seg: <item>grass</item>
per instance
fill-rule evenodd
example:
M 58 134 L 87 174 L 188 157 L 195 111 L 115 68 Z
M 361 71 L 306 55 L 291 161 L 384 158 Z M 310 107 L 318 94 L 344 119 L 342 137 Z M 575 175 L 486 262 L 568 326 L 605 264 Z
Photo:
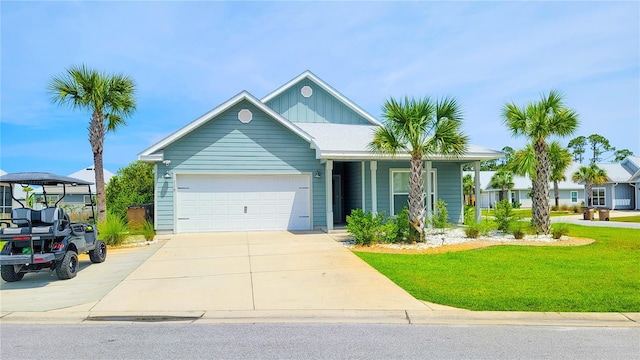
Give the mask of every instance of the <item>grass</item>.
M 627 222 L 640 223 L 640 216 L 623 216 L 625 217 L 620 217 L 610 218 L 610 221 L 625 222 Z
M 439 254 L 409 255 L 366 253 L 355 253 L 361 258 L 418 299 L 445 305 L 474 310 L 498 311 L 611 312 L 640 312 L 640 240 L 637 229 L 599 228 L 568 225 L 569 236 L 592 238 L 598 241 L 594 244 L 580 247 L 524 246 L 495 246 L 479 250 Z
M 531 218 L 532 214 L 532 209 L 526 208 L 528 209 L 513 209 L 513 215 L 522 218 Z M 550 216 L 554 217 L 559 216 L 564 216 L 580 214 L 581 213 L 574 213 L 570 211 L 550 211 Z M 495 216 L 495 209 L 482 209 L 482 216 Z

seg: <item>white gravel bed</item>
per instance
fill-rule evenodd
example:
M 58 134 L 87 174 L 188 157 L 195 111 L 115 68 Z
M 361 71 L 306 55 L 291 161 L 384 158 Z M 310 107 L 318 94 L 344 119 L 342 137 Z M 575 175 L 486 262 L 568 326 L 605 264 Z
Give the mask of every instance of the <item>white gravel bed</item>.
M 493 241 L 502 243 L 507 242 L 511 243 L 524 242 L 533 242 L 550 243 L 569 239 L 564 235 L 558 240 L 552 238 L 552 235 L 525 235 L 523 239 L 515 239 L 511 233 L 504 233 L 496 230 L 490 231 L 487 235 L 476 238 L 467 238 L 463 229 L 459 228 L 439 230 L 429 229 L 428 228 L 424 243 L 407 244 L 401 243 L 396 244 L 382 243 L 377 243 L 376 246 L 398 249 L 420 249 L 431 248 L 446 245 L 451 245 L 474 241 Z M 355 241 L 351 240 L 342 243 L 347 247 L 355 247 Z

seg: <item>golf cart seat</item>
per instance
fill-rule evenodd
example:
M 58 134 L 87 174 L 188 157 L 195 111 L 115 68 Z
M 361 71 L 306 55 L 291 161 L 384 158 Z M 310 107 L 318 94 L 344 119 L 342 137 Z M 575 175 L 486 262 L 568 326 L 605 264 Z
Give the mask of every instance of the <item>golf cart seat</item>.
M 12 209 L 12 221 L 17 227 L 2 228 L 2 234 L 11 235 L 33 234 L 36 235 L 50 235 L 55 237 L 68 235 L 71 232 L 69 222 L 61 208 L 55 207 L 36 210 L 25 208 Z

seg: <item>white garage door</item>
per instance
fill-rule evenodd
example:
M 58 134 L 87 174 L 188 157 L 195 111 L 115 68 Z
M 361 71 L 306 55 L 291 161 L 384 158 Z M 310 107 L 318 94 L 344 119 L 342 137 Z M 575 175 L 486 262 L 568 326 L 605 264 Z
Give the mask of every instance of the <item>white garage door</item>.
M 178 175 L 176 196 L 177 220 L 176 230 L 178 233 L 258 230 L 311 230 L 311 217 L 310 176 L 306 175 Z

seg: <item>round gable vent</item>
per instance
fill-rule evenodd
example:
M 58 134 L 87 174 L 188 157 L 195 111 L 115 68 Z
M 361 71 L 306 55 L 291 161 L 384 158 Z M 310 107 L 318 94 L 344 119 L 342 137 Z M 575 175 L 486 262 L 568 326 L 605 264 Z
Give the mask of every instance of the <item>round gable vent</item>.
M 301 93 L 303 97 L 308 98 L 312 96 L 313 92 L 312 88 L 309 86 L 303 86 L 301 89 Z
M 246 109 L 243 109 L 239 111 L 238 116 L 239 121 L 246 124 L 247 123 L 249 123 L 252 119 L 252 113 L 250 110 Z

